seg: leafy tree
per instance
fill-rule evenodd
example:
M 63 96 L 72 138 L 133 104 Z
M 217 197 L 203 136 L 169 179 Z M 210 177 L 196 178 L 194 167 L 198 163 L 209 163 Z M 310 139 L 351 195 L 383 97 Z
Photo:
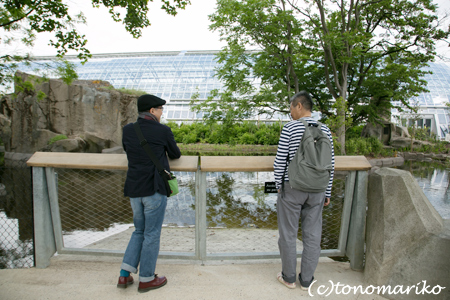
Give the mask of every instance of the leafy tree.
M 210 16 L 212 30 L 217 30 L 228 45 L 220 52 L 218 75 L 224 82 L 226 91 L 221 94 L 213 94 L 205 103 L 197 105 L 194 109 L 207 111 L 206 117 L 224 120 L 230 110 L 233 117 L 238 119 L 249 115 L 276 112 L 288 112 L 288 98 L 300 90 L 308 90 L 316 100 L 316 107 L 326 118 L 334 114 L 344 120 L 348 119 L 343 105 L 336 111 L 331 109 L 332 102 L 341 97 L 347 104 L 348 113 L 355 124 L 367 121 L 376 122 L 387 115 L 392 107 L 392 100 L 398 100 L 406 105 L 409 98 L 425 90 L 425 82 L 421 78 L 426 72 L 421 70 L 435 57 L 435 42 L 448 38 L 450 28 L 441 28 L 441 22 L 436 15 L 437 7 L 429 0 L 328 1 L 324 0 L 218 0 L 216 13 Z M 341 148 L 345 154 L 345 121 L 336 131 Z M 255 86 L 254 81 L 259 82 L 259 87 Z
M 91 55 L 86 46 L 87 42 L 86 37 L 76 30 L 76 24 L 87 22 L 82 12 L 76 15 L 69 14 L 69 5 L 61 0 L 5 0 L 0 3 L 0 27 L 2 31 L 0 39 L 0 44 L 8 45 L 20 43 L 28 47 L 33 46 L 37 34 L 45 32 L 54 34 L 54 38 L 49 40 L 49 44 L 57 49 L 57 56 L 61 58 L 70 50 L 78 51 L 78 58 L 85 63 Z M 139 0 L 135 1 L 125 0 L 91 0 L 94 7 L 104 6 L 109 8 L 109 12 L 114 21 L 123 23 L 127 31 L 135 38 L 139 38 L 142 33 L 142 29 L 150 25 L 150 21 L 147 16 L 149 10 L 148 5 L 154 0 Z M 25 63 L 31 60 L 30 54 L 6 53 L 0 50 L 0 87 L 8 86 L 12 82 L 19 63 Z M 161 0 L 163 9 L 169 14 L 176 15 L 178 9 L 183 9 L 189 4 L 191 0 Z M 69 69 L 65 72 L 61 69 L 56 71 L 69 79 L 76 77 L 69 64 L 62 62 L 59 67 Z

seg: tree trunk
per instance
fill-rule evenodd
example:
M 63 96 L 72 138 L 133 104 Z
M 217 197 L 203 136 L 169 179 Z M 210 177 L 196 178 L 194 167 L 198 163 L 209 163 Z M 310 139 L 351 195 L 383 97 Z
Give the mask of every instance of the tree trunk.
M 336 130 L 336 133 L 338 138 L 338 142 L 340 145 L 341 152 L 340 154 L 344 155 L 346 154 L 345 145 L 345 139 L 346 141 L 345 134 L 346 130 L 345 121 L 345 107 L 339 106 L 337 110 L 337 118 L 338 122 Z

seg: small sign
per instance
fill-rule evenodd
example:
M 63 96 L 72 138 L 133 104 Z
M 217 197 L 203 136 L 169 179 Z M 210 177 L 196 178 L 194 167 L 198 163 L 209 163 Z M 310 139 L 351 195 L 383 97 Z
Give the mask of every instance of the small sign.
M 274 182 L 265 182 L 264 191 L 264 193 L 278 193 L 276 186 L 276 183 Z

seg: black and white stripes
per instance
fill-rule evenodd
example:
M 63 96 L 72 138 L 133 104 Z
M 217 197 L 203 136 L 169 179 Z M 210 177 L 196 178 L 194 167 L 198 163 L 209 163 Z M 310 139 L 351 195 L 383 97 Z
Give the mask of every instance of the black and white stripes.
M 286 164 L 289 157 L 289 163 L 294 158 L 296 151 L 297 151 L 305 129 L 304 125 L 299 120 L 294 120 L 284 125 L 280 136 L 277 153 L 274 163 L 274 172 L 277 189 L 281 188 L 283 177 L 283 173 L 285 172 L 284 180 L 289 181 Z M 334 147 L 332 147 L 332 161 L 333 170 L 332 170 L 328 187 L 325 193 L 325 197 L 331 197 L 331 191 L 334 174 L 334 166 L 335 162 L 334 157 Z M 321 130 L 326 133 L 330 140 L 332 146 L 333 146 L 333 141 L 331 133 L 329 129 L 326 125 L 322 124 Z M 312 117 L 304 117 L 303 119 L 310 123 L 316 124 L 317 123 Z

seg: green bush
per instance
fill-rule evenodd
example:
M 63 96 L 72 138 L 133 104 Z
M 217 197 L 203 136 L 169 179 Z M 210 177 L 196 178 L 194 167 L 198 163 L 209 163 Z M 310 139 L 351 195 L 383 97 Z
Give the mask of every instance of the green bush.
M 196 132 L 191 132 L 191 133 L 184 135 L 183 138 L 182 143 L 185 144 L 189 144 L 196 143 L 198 140 L 198 138 L 196 134 L 194 133 Z
M 384 147 L 383 143 L 381 141 L 374 137 L 369 137 L 367 140 L 368 142 L 371 146 L 372 150 L 374 154 L 378 154 L 381 153 Z
M 415 128 L 414 135 L 414 139 L 423 141 L 427 141 L 434 142 L 437 140 L 436 135 L 436 134 L 431 132 L 429 128 Z M 412 127 L 408 127 L 408 131 L 411 136 L 412 136 L 413 129 Z
M 61 140 L 63 140 L 69 138 L 65 135 L 62 134 L 60 135 L 55 136 L 48 141 L 48 145 L 52 145 L 55 142 Z
M 257 143 L 258 139 L 254 134 L 246 132 L 247 133 L 242 134 L 240 138 L 239 139 L 239 144 L 248 144 L 252 145 Z
M 346 140 L 346 155 L 372 155 L 377 156 L 381 154 L 384 148 L 382 142 L 377 139 L 373 137 L 368 138 L 354 138 Z
M 355 126 L 351 127 L 346 130 L 346 139 L 349 139 L 360 138 L 361 136 L 362 131 L 364 127 L 364 125 L 358 125 L 360 126 Z
M 346 140 L 345 146 L 346 150 L 346 154 L 349 155 L 353 155 L 357 153 L 357 149 L 358 147 L 356 141 L 356 139 L 348 139 L 350 140 Z M 340 148 L 340 144 L 337 142 L 337 138 L 334 144 L 336 149 L 336 145 L 339 145 Z M 335 148 L 335 152 L 337 153 L 341 153 L 339 152 L 337 152 Z

